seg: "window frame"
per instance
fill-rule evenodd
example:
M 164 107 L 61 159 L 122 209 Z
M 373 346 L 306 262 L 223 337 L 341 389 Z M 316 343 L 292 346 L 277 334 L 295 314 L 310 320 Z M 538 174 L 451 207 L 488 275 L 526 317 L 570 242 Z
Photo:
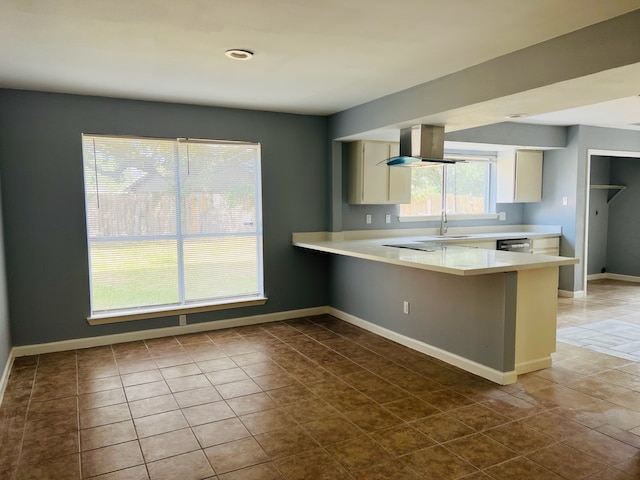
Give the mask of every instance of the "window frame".
M 169 303 L 157 305 L 138 306 L 100 310 L 93 310 L 92 278 L 90 237 L 87 198 L 88 192 L 86 184 L 83 180 L 83 186 L 86 229 L 85 233 L 87 244 L 87 263 L 89 276 L 90 314 L 86 321 L 91 325 L 95 325 L 180 315 L 251 306 L 264 305 L 267 300 L 264 290 L 264 262 L 262 196 L 262 152 L 260 142 L 213 140 L 205 139 L 169 138 L 126 135 L 115 135 L 82 133 L 83 144 L 86 137 L 95 138 L 101 137 L 147 141 L 167 141 L 175 143 L 176 178 L 179 178 L 180 144 L 195 143 L 217 145 L 229 144 L 242 145 L 253 145 L 258 147 L 254 188 L 256 216 L 255 232 L 250 235 L 256 237 L 256 276 L 258 284 L 258 294 L 230 296 L 188 301 L 181 295 L 180 303 Z M 170 236 L 177 241 L 181 238 L 196 236 L 183 231 L 180 212 L 176 214 L 177 231 Z M 180 185 L 176 185 L 173 193 L 177 206 L 182 201 Z M 183 292 L 185 279 L 180 277 L 178 289 Z M 83 149 L 83 177 L 85 173 L 84 146 Z M 216 237 L 222 234 L 212 234 L 207 236 Z M 178 247 L 178 251 L 183 252 L 182 248 Z M 179 262 L 185 262 L 183 257 Z
M 446 189 L 447 177 L 446 168 L 443 168 L 448 164 L 443 164 L 442 187 L 441 192 L 442 200 L 442 204 L 447 212 L 447 217 L 451 220 L 475 220 L 498 219 L 500 214 L 496 213 L 497 209 L 496 200 L 496 180 L 497 176 L 496 169 L 497 154 L 494 152 L 464 152 L 446 151 L 444 155 L 445 159 L 457 160 L 473 162 L 488 162 L 489 168 L 487 198 L 487 212 L 474 214 L 472 213 L 449 213 L 446 204 L 446 200 L 447 194 Z M 441 213 L 429 215 L 398 215 L 398 221 L 402 223 L 440 220 Z

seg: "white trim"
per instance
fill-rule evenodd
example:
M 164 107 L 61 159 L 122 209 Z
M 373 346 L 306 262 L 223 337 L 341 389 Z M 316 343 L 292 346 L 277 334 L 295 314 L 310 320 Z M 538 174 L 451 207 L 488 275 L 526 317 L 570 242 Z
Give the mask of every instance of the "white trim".
M 597 274 L 593 274 L 587 275 L 587 281 L 604 279 L 608 278 L 606 273 L 599 273 Z
M 532 360 L 526 362 L 522 362 L 515 365 L 515 370 L 518 375 L 540 370 L 552 367 L 552 357 L 549 355 L 548 357 Z
M 328 307 L 322 306 L 303 309 L 222 320 L 190 324 L 191 325 L 169 327 L 93 337 L 81 338 L 48 343 L 13 347 L 15 357 L 79 349 L 125 342 L 207 331 L 293 319 L 306 316 L 322 315 L 328 313 Z
M 623 281 L 636 283 L 640 283 L 640 276 L 635 276 L 620 274 L 606 272 L 604 273 L 592 274 L 587 276 L 587 281 L 596 280 L 607 279 Z
M 341 311 L 330 306 L 328 313 L 340 319 L 410 348 L 438 359 L 474 374 L 499 384 L 504 385 L 515 383 L 517 379 L 516 371 L 504 372 L 497 370 L 423 342 L 392 331 L 380 326 Z
M 586 155 L 586 179 L 584 187 L 585 198 L 584 221 L 584 230 L 581 232 L 583 236 L 583 255 L 581 259 L 582 271 L 582 284 L 583 291 L 587 291 L 587 283 L 590 277 L 587 273 L 588 270 L 589 226 L 590 196 L 591 186 L 591 162 L 592 156 L 606 156 L 630 158 L 636 158 L 640 157 L 640 152 L 636 151 L 616 150 L 598 149 L 588 148 Z M 607 275 L 605 278 L 614 278 Z M 630 282 L 635 280 L 626 280 Z
M 638 158 L 640 155 L 640 151 L 606 150 L 598 149 L 594 149 L 588 148 L 588 155 L 603 156 L 608 156 L 630 158 Z
M 581 298 L 585 297 L 585 292 L 583 291 L 571 291 L 558 289 L 558 297 L 565 298 Z
M 6 363 L 1 377 L 0 378 L 0 406 L 3 400 L 6 389 L 13 364 L 16 356 L 15 353 L 15 347 L 10 350 L 9 356 Z
M 518 364 L 513 371 L 503 372 L 497 370 L 423 342 L 392 331 L 329 306 L 321 306 L 310 308 L 230 319 L 198 323 L 184 326 L 169 327 L 94 337 L 83 338 L 40 344 L 13 347 L 0 380 L 0 403 L 5 391 L 13 362 L 16 357 L 79 349 L 161 337 L 273 322 L 309 316 L 328 314 L 412 349 L 438 359 L 469 372 L 499 384 L 504 385 L 516 383 L 518 374 L 549 367 L 551 363 L 551 357 Z M 628 281 L 640 281 L 639 277 L 618 276 L 625 279 L 636 278 Z M 578 294 L 582 297 L 583 292 L 566 292 L 567 296 Z
M 117 311 L 98 313 L 87 318 L 87 322 L 91 325 L 98 325 L 155 318 L 220 310 L 252 306 L 263 305 L 267 302 L 267 298 L 262 296 L 255 297 L 245 297 L 234 299 L 226 299 L 222 301 L 203 304 L 157 307 L 159 308 L 143 308 L 135 310 Z
M 608 279 L 624 281 L 638 283 L 640 283 L 640 277 L 636 276 L 627 275 L 611 273 L 604 273 L 605 277 L 604 278 Z

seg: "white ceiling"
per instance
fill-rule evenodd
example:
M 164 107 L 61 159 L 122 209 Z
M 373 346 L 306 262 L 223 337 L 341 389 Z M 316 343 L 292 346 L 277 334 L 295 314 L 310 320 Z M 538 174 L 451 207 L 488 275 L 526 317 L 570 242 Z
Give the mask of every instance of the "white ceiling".
M 526 47 L 640 8 L 640 0 L 395 0 L 157 0 L 0 0 L 0 87 L 256 109 L 309 114 L 330 114 L 443 76 Z M 520 122 L 555 124 L 588 124 L 640 129 L 629 124 L 640 123 L 639 97 L 632 97 L 554 113 L 553 104 Z M 254 60 L 242 62 L 227 59 L 223 52 L 231 47 L 255 50 Z M 459 113 L 470 126 L 477 111 Z
M 640 96 L 636 95 L 599 103 L 522 118 L 514 121 L 522 123 L 552 125 L 575 125 L 579 124 L 606 127 L 612 127 L 626 129 L 640 130 Z M 640 84 L 638 90 L 640 94 Z

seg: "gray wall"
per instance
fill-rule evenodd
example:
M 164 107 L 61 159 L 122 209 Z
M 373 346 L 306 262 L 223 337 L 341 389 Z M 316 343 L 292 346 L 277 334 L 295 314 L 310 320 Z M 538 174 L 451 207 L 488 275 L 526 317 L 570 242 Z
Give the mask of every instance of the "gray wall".
M 509 303 L 515 297 L 516 273 L 464 277 L 334 255 L 332 260 L 331 305 L 340 310 L 390 330 L 502 371 L 512 371 L 515 361 L 515 303 Z M 403 304 L 405 300 L 410 302 L 410 315 L 403 314 Z
M 524 221 L 528 224 L 553 224 L 562 226 L 562 235 L 559 253 L 564 256 L 574 256 L 576 239 L 576 200 L 578 141 L 578 127 L 570 127 L 568 131 L 568 144 L 566 149 L 546 151 L 544 155 L 543 172 L 542 202 L 526 204 L 524 208 Z M 559 284 L 561 289 L 573 291 L 575 271 L 573 267 L 560 267 Z M 562 205 L 562 197 L 567 197 L 569 205 Z
M 588 168 L 590 149 L 614 151 L 640 152 L 640 131 L 620 129 L 615 129 L 585 126 L 579 126 L 579 134 L 577 176 L 577 194 L 576 227 L 578 234 L 576 240 L 576 250 L 575 255 L 581 258 L 585 257 L 585 238 L 587 233 L 585 228 L 587 196 L 591 192 L 588 187 L 590 182 Z M 584 282 L 584 265 L 578 265 L 574 267 L 576 273 L 574 285 L 574 290 L 582 290 Z M 635 221 L 640 218 L 636 214 Z M 608 238 L 613 237 L 608 234 Z
M 640 203 L 640 158 L 611 158 L 611 184 L 619 184 L 628 186 L 610 205 L 607 252 L 607 272 L 635 276 L 640 276 L 640 253 L 638 246 L 640 239 L 640 211 L 638 207 Z
M 573 126 L 568 129 L 567 144 L 566 149 L 545 152 L 543 175 L 543 200 L 539 203 L 526 205 L 524 211 L 524 222 L 530 224 L 554 224 L 562 226 L 563 237 L 561 243 L 561 255 L 577 257 L 583 259 L 585 252 L 585 227 L 587 195 L 589 190 L 587 163 L 590 149 L 640 152 L 640 132 L 632 130 L 615 129 L 585 126 Z M 583 291 L 584 274 L 584 266 L 582 262 L 574 266 L 560 267 L 560 289 L 571 291 Z M 566 195 L 569 201 L 567 206 L 562 206 L 562 199 Z
M 640 18 L 640 9 L 629 13 L 502 56 L 460 71 L 366 103 L 330 116 L 329 137 L 334 140 L 355 139 L 364 132 L 401 125 L 440 122 L 442 118 L 455 118 L 452 112 L 457 112 L 492 99 L 517 98 L 519 93 L 591 75 L 599 75 L 606 84 L 608 70 L 636 64 L 640 58 L 640 42 L 629 42 L 629 38 L 635 38 Z M 523 207 L 523 223 L 562 225 L 564 236 L 561 243 L 561 255 L 584 257 L 587 186 L 588 173 L 586 169 L 587 148 L 638 150 L 640 139 L 638 132 L 575 126 L 567 130 L 567 149 L 550 153 L 548 162 L 545 154 L 544 189 L 549 193 L 540 205 L 527 205 Z M 343 200 L 338 181 L 342 173 L 342 159 L 338 148 L 332 148 L 331 164 L 332 174 L 331 214 L 330 223 L 332 231 L 340 231 L 348 225 L 356 225 L 364 212 L 360 209 L 347 212 L 346 222 L 343 222 Z M 583 289 L 583 265 L 560 267 L 560 289 L 578 292 Z M 620 98 L 638 93 L 619 85 L 611 84 L 611 88 L 617 88 Z M 499 124 L 483 131 L 492 136 L 504 128 Z M 384 218 L 385 211 L 379 208 L 370 212 L 378 219 Z M 563 207 L 561 198 L 568 196 L 569 204 Z M 487 142 L 500 143 L 497 139 L 485 138 Z M 585 49 L 583 45 L 597 45 L 597 48 Z M 553 142 L 552 148 L 558 148 L 557 137 Z M 519 145 L 537 146 L 527 142 Z
M 0 376 L 9 358 L 12 345 L 10 328 L 9 311 L 7 293 L 4 240 L 1 222 L 0 225 Z M 2 206 L 0 200 L 0 213 Z
M 608 70 L 635 64 L 640 61 L 640 42 L 629 41 L 636 37 L 640 20 L 640 9 L 504 55 L 402 91 L 379 98 L 333 115 L 330 124 L 330 138 L 339 139 L 366 131 L 409 122 L 422 123 L 440 122 L 446 117 L 449 124 L 455 124 L 456 110 L 494 99 L 518 98 L 519 93 L 591 75 L 597 75 Z M 622 86 L 612 82 L 607 88 L 616 89 L 620 97 L 638 94 L 635 90 L 621 90 Z M 438 116 L 444 112 L 451 112 L 445 116 Z M 576 106 L 567 105 L 558 109 Z
M 334 142 L 336 146 L 333 161 L 335 165 L 333 172 L 333 188 L 341 188 L 334 197 L 334 231 L 352 230 L 437 227 L 440 222 L 406 222 L 400 223 L 397 219 L 400 209 L 398 205 L 350 205 L 347 200 L 348 168 L 348 152 L 347 143 Z M 523 145 L 534 146 L 541 148 L 560 148 L 565 146 L 567 139 L 567 129 L 563 127 L 517 124 L 513 123 L 500 123 L 500 124 L 447 133 L 445 139 L 449 141 L 476 144 L 512 145 L 516 148 Z M 449 225 L 453 227 L 465 226 L 516 225 L 524 223 L 524 204 L 497 204 L 496 212 L 506 212 L 506 221 L 493 220 L 459 221 L 452 220 Z M 372 214 L 372 224 L 368 225 L 365 222 L 365 214 Z M 391 214 L 392 219 L 391 224 L 385 224 L 385 214 Z M 495 191 L 495 171 L 492 186 Z
M 14 346 L 177 325 L 174 317 L 91 327 L 85 320 L 90 312 L 81 143 L 81 133 L 142 135 L 160 137 L 187 137 L 251 141 L 262 143 L 262 156 L 265 288 L 269 301 L 264 306 L 189 315 L 188 323 L 284 311 L 328 304 L 328 264 L 322 256 L 306 254 L 291 247 L 291 232 L 327 230 L 329 216 L 326 118 L 319 117 L 67 95 L 7 90 L 0 90 L 0 165 L 11 326 Z
M 589 202 L 588 242 L 587 255 L 587 274 L 590 275 L 602 273 L 602 270 L 607 268 L 607 248 L 608 232 L 609 210 L 608 198 L 615 193 L 608 190 L 590 189 Z M 594 156 L 591 158 L 590 177 L 590 185 L 610 185 L 610 171 L 611 159 L 608 157 Z
M 439 221 L 405 222 L 399 223 L 398 218 L 400 211 L 400 205 L 356 205 L 348 203 L 348 182 L 349 174 L 347 156 L 345 151 L 342 173 L 342 178 L 345 179 L 342 185 L 342 211 L 342 229 L 348 230 L 420 228 L 437 227 L 441 225 Z M 522 223 L 522 204 L 497 204 L 497 211 L 506 213 L 507 221 L 500 221 L 496 219 L 488 220 L 469 220 L 459 221 L 451 220 L 447 223 L 450 227 L 465 226 L 475 226 L 502 225 L 511 224 L 516 225 Z M 366 224 L 365 218 L 366 214 L 372 214 L 372 224 Z M 385 224 L 385 214 L 391 214 L 391 224 Z M 495 200 L 495 191 L 492 196 Z

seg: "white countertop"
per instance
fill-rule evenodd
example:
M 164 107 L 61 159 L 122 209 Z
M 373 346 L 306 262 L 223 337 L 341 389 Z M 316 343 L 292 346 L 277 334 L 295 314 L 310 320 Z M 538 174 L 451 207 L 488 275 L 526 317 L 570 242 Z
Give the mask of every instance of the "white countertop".
M 515 232 L 492 232 L 468 234 L 465 238 L 452 238 L 444 239 L 431 235 L 407 236 L 384 236 L 376 238 L 367 238 L 345 239 L 328 232 L 293 233 L 293 245 L 298 247 L 316 251 L 341 255 L 421 269 L 463 276 L 506 272 L 574 264 L 579 263 L 577 258 L 509 252 L 457 245 L 453 242 L 478 240 L 479 241 L 502 238 L 531 238 L 556 236 L 560 233 L 538 232 L 524 232 L 520 230 Z M 384 246 L 392 244 L 406 244 L 429 241 L 429 252 Z M 402 232 L 395 230 L 396 235 Z

